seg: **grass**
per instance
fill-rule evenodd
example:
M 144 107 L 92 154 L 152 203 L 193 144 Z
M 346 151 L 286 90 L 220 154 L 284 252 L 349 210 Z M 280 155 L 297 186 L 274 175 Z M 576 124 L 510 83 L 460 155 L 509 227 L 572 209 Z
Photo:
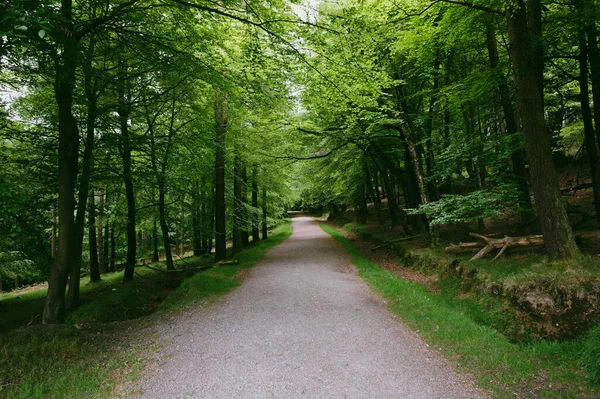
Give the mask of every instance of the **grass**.
M 154 313 L 174 312 L 189 306 L 209 303 L 242 283 L 240 272 L 249 269 L 265 255 L 266 251 L 290 236 L 292 229 L 289 221 L 275 229 L 269 239 L 251 246 L 235 257 L 240 263 L 230 266 L 220 266 L 185 277 L 197 267 L 212 263 L 211 259 L 192 258 L 177 262 L 179 272 L 169 273 L 148 268 L 137 267 L 134 281 L 121 284 L 122 273 L 104 274 L 102 283 L 88 284 L 87 280 L 82 280 L 82 307 L 68 315 L 67 324 L 56 326 L 31 325 L 27 327 L 19 327 L 40 312 L 46 292 L 44 288 L 0 297 L 0 319 L 6 330 L 0 336 L 0 398 L 22 399 L 87 398 L 105 398 L 129 396 L 126 382 L 139 378 L 148 354 L 159 349 L 158 338 L 149 327 L 155 319 L 151 317 L 141 317 Z M 17 317 L 11 312 L 25 312 Z M 164 266 L 160 262 L 152 268 Z
M 261 242 L 245 250 L 235 257 L 239 263 L 236 265 L 223 265 L 195 275 L 185 280 L 161 305 L 159 309 L 160 312 L 172 311 L 182 306 L 187 303 L 193 303 L 204 300 L 211 299 L 215 299 L 241 284 L 240 272 L 249 269 L 262 259 L 267 251 L 291 236 L 292 232 L 292 227 L 289 219 L 287 222 L 277 227 L 269 239 Z
M 150 313 L 154 310 L 166 295 L 176 287 L 181 279 L 195 267 L 205 267 L 212 264 L 212 258 L 193 257 L 173 262 L 180 272 L 172 276 L 157 270 L 137 266 L 133 282 L 122 283 L 123 272 L 119 271 L 102 275 L 102 281 L 95 283 L 90 283 L 89 277 L 82 278 L 80 289 L 82 304 L 76 311 L 68 315 L 67 322 L 71 324 L 80 323 L 115 321 L 134 319 Z M 18 290 L 0 295 L 0 331 L 6 331 L 16 327 L 20 327 L 35 323 L 39 324 L 47 290 L 45 284 L 24 290 Z M 151 267 L 159 267 L 164 266 L 164 262 L 158 262 Z
M 321 223 L 321 228 L 341 243 L 351 253 L 353 263 L 357 266 L 359 276 L 387 301 L 390 310 L 397 314 L 430 345 L 458 364 L 462 371 L 473 374 L 482 388 L 491 391 L 495 398 L 517 397 L 524 398 L 553 398 L 557 399 L 596 398 L 600 395 L 600 390 L 591 386 L 587 381 L 581 367 L 580 355 L 585 341 L 574 341 L 561 343 L 543 342 L 530 345 L 513 344 L 494 329 L 473 319 L 474 304 L 460 305 L 450 293 L 432 293 L 419 284 L 407 281 L 370 262 L 335 228 Z M 481 317 L 485 317 L 485 306 L 481 305 L 478 310 Z
M 589 333 L 582 352 L 582 359 L 584 368 L 589 379 L 595 384 L 600 385 L 600 326 L 595 327 L 597 328 L 592 329 Z
M 115 386 L 138 377 L 143 362 L 142 351 L 150 349 L 155 342 L 150 343 L 147 333 L 140 333 L 134 340 L 120 337 L 121 329 L 108 329 L 103 331 L 79 330 L 71 325 L 46 327 L 36 326 L 8 333 L 0 346 L 0 397 L 11 398 L 104 398 L 116 396 Z
M 551 280 L 556 282 L 569 284 L 581 281 L 588 281 L 597 277 L 600 273 L 600 260 L 596 257 L 586 256 L 582 256 L 576 259 L 568 261 L 552 262 L 540 260 L 540 255 L 530 254 L 528 255 L 513 255 L 494 261 L 490 258 L 483 259 L 465 263 L 471 267 L 475 268 L 484 273 L 492 281 L 502 281 L 525 282 L 536 280 Z

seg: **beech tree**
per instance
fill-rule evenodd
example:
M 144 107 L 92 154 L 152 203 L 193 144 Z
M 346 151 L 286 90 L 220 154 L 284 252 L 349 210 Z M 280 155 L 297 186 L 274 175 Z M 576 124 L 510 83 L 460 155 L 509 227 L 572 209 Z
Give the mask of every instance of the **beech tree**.
M 556 170 L 581 147 L 590 171 L 596 218 L 600 213 L 600 164 L 598 159 L 600 100 L 600 54 L 597 41 L 598 1 L 574 0 L 563 3 L 517 0 L 478 1 L 411 0 L 323 3 L 305 13 L 301 4 L 279 1 L 266 3 L 251 1 L 237 5 L 200 0 L 171 0 L 165 3 L 132 0 L 101 2 L 65 0 L 55 4 L 34 4 L 9 1 L 0 5 L 0 84 L 5 93 L 0 114 L 0 163 L 6 172 L 0 178 L 5 189 L 0 196 L 0 279 L 7 283 L 48 280 L 49 288 L 42 321 L 49 324 L 64 322 L 66 311 L 78 307 L 81 272 L 89 269 L 93 281 L 119 268 L 125 282 L 134 278 L 137 263 L 164 259 L 168 270 L 191 248 L 197 257 L 212 253 L 217 262 L 268 236 L 269 227 L 281 220 L 290 204 L 334 211 L 355 209 L 357 223 L 367 223 L 370 202 L 378 220 L 404 235 L 429 233 L 435 245 L 441 224 L 473 221 L 483 231 L 486 218 L 512 212 L 533 230 L 539 226 L 550 258 L 567 259 L 578 255 Z
M 433 208 L 426 205 L 444 195 L 452 195 L 455 176 L 465 171 L 474 192 L 497 191 L 497 196 L 478 195 L 470 197 L 482 201 L 498 201 L 507 192 L 507 185 L 517 189 L 518 201 L 505 203 L 505 208 L 514 208 L 526 213 L 532 207 L 527 182 L 531 184 L 535 208 L 549 256 L 558 259 L 570 258 L 579 254 L 563 201 L 552 155 L 552 134 L 545 118 L 545 70 L 550 68 L 544 61 L 547 53 L 542 14 L 559 14 L 564 6 L 541 7 L 540 1 L 487 2 L 469 1 L 407 1 L 399 3 L 369 2 L 359 5 L 344 3 L 321 7 L 320 22 L 333 28 L 326 33 L 307 35 L 314 50 L 311 60 L 314 69 L 307 68 L 304 97 L 312 126 L 300 129 L 315 137 L 313 157 L 327 156 L 326 164 L 349 171 L 344 159 L 366 153 L 367 162 L 355 162 L 352 170 L 372 187 L 376 177 L 371 176 L 369 163 L 380 169 L 381 181 L 377 185 L 385 191 L 393 224 L 403 225 L 405 230 L 420 230 L 419 224 L 427 221 L 409 216 L 410 226 L 405 225 L 403 211 L 398 205 L 397 192 L 402 192 L 406 209 L 422 207 L 422 214 Z M 356 181 L 338 181 L 341 198 L 332 201 L 344 204 L 355 203 L 360 215 L 365 191 Z M 588 144 L 591 169 L 597 168 L 596 148 Z M 509 38 L 501 53 L 498 37 L 503 34 Z M 482 225 L 483 217 L 493 214 L 499 210 L 473 215 Z M 368 188 L 375 203 L 382 193 Z M 578 19 L 581 27 L 585 27 L 586 17 L 581 13 Z M 580 79 L 580 88 L 588 84 L 588 77 Z M 309 185 L 307 191 L 314 193 L 320 189 Z M 499 143 L 495 146 L 485 145 L 489 141 Z M 582 11 L 586 5 L 581 1 L 578 6 Z M 440 200 L 449 205 L 449 198 Z M 504 120 L 499 125 L 498 114 Z M 525 157 L 520 143 L 524 143 Z

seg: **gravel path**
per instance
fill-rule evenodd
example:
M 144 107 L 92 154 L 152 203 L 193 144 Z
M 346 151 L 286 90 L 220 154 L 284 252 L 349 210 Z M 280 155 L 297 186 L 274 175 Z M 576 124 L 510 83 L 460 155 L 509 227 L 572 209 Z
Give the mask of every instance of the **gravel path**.
M 155 372 L 140 384 L 136 398 L 299 398 L 483 398 L 469 379 L 454 372 L 445 360 L 429 349 L 412 331 L 385 309 L 384 305 L 353 272 L 348 254 L 335 240 L 321 230 L 311 218 L 299 216 L 293 220 L 294 235 L 272 250 L 253 270 L 243 285 L 211 307 L 189 311 L 173 320 L 159 332 L 169 343 L 160 356 Z

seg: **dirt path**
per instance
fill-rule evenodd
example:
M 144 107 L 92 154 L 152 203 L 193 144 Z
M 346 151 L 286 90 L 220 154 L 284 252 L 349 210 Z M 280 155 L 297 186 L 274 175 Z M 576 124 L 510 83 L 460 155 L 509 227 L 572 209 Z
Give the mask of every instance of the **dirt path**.
M 330 398 L 482 398 L 469 379 L 454 372 L 445 360 L 431 350 L 407 327 L 387 311 L 382 303 L 352 271 L 348 253 L 310 218 L 300 216 L 293 220 L 294 233 L 292 237 L 269 252 L 266 258 L 256 267 L 242 286 L 208 309 L 191 311 L 177 318 L 160 332 L 169 344 L 161 354 L 156 372 L 140 384 L 138 398 Z

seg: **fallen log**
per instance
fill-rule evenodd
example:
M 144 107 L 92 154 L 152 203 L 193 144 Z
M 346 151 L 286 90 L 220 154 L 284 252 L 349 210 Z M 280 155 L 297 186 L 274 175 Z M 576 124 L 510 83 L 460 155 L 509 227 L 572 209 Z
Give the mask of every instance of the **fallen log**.
M 593 184 L 591 183 L 583 183 L 573 187 L 567 188 L 561 190 L 561 194 L 565 194 L 574 193 L 580 190 L 586 189 L 589 188 L 593 188 Z
M 372 248 L 371 251 L 374 252 L 378 249 L 380 249 L 388 246 L 393 244 L 394 243 L 411 240 L 420 237 L 428 235 L 430 233 L 425 233 L 417 235 L 406 237 L 389 241 L 382 245 Z
M 513 247 L 535 247 L 544 245 L 543 237 L 540 235 L 533 235 L 521 237 L 505 237 L 500 239 L 487 237 L 476 233 L 470 233 L 470 237 L 478 238 L 484 241 L 484 243 L 474 242 L 452 244 L 444 250 L 448 253 L 456 253 L 478 251 L 470 260 L 477 260 L 484 257 L 496 249 L 500 249 L 500 250 L 493 260 L 497 259 L 504 254 L 507 249 Z
M 215 266 L 230 265 L 235 265 L 239 263 L 238 260 L 225 261 L 223 260 L 216 263 L 215 262 Z

